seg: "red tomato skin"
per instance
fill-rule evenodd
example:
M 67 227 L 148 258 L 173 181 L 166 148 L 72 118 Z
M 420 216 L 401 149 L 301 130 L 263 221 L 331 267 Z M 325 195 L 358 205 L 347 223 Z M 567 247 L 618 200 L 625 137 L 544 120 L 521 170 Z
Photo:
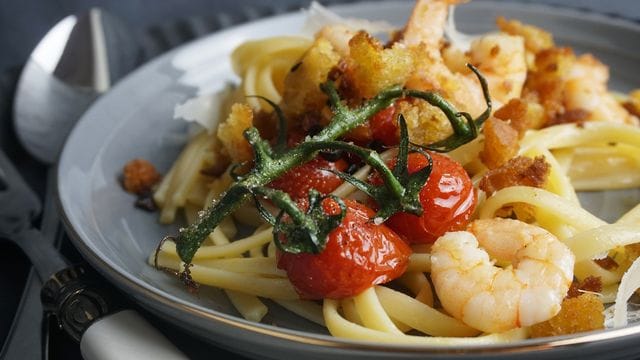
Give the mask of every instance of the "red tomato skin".
M 466 226 L 476 207 L 476 194 L 469 176 L 460 164 L 444 155 L 430 152 L 433 162 L 432 172 L 427 182 L 420 192 L 420 201 L 424 210 L 421 216 L 405 213 L 397 213 L 387 220 L 386 224 L 409 243 L 432 243 L 445 233 L 451 231 L 463 230 Z M 408 160 L 409 173 L 413 173 L 427 166 L 429 161 L 422 155 L 418 153 L 410 153 Z
M 270 183 L 269 187 L 287 192 L 292 198 L 297 199 L 307 198 L 310 190 L 315 189 L 322 194 L 329 194 L 344 182 L 337 175 L 322 169 L 330 169 L 338 171 L 345 171 L 348 165 L 346 161 L 342 159 L 332 162 L 319 156 L 304 164 L 298 166 L 288 171 L 284 175 Z
M 353 129 L 345 135 L 345 140 L 351 141 L 360 146 L 366 146 L 375 140 L 386 146 L 394 146 L 398 144 L 400 135 L 399 128 L 397 122 L 397 105 L 394 103 L 386 108 L 381 110 L 370 118 L 367 122 Z
M 300 297 L 304 299 L 341 299 L 357 295 L 373 285 L 385 283 L 400 276 L 407 268 L 411 249 L 401 238 L 384 224 L 376 225 L 370 220 L 375 214 L 370 208 L 354 201 L 344 199 L 347 209 L 343 222 L 329 234 L 325 249 L 319 254 L 304 253 L 296 254 L 278 252 L 278 268 L 285 270 Z M 334 200 L 327 199 L 322 203 L 326 214 L 337 214 L 340 210 Z
M 385 146 L 394 146 L 398 144 L 400 135 L 396 115 L 396 111 L 397 111 L 395 103 L 392 105 L 382 110 L 372 117 L 369 121 L 373 140 L 381 141 Z

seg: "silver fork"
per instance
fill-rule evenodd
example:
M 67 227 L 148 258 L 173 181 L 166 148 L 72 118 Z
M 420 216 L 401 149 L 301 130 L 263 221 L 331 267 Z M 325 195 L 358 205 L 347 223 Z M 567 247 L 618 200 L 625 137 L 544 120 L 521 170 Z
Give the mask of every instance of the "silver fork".
M 47 186 L 47 200 L 42 221 L 42 231 L 35 234 L 31 230 L 26 238 L 17 238 L 15 233 L 25 233 L 24 230 L 30 227 L 30 223 L 41 211 L 40 201 L 24 182 L 15 180 L 20 176 L 14 168 L 4 153 L 0 152 L 0 180 L 4 185 L 4 189 L 0 193 L 0 203 L 4 204 L 0 210 L 0 234 L 17 243 L 30 258 L 33 264 L 41 267 L 40 271 L 31 270 L 24 291 L 25 300 L 18 309 L 14 317 L 15 321 L 5 342 L 5 346 L 0 354 L 0 358 L 18 358 L 41 359 L 44 354 L 42 346 L 33 346 L 35 336 L 38 340 L 35 344 L 42 344 L 41 333 L 42 306 L 38 295 L 43 282 L 47 280 L 47 275 L 61 268 L 66 267 L 66 263 L 63 258 L 54 256 L 51 262 L 42 259 L 47 253 L 56 252 L 53 245 L 58 226 L 56 206 L 54 202 L 54 182 L 49 182 Z M 54 176 L 54 171 L 50 169 L 48 177 Z M 49 250 L 40 250 L 50 248 Z
M 44 348 L 46 344 L 43 339 L 42 322 L 43 310 L 39 295 L 42 285 L 42 281 L 38 276 L 34 268 L 28 274 L 22 296 L 22 300 L 17 310 L 10 330 L 0 354 L 0 359 L 15 359 L 19 358 L 30 359 L 48 359 L 48 354 Z M 58 212 L 55 199 L 55 172 L 52 167 L 47 174 L 47 185 L 44 197 L 45 201 L 41 223 L 42 241 L 54 244 L 58 248 L 63 235 L 60 225 Z
M 40 213 L 41 207 L 39 199 L 22 179 L 20 175 L 3 152 L 0 152 L 0 179 L 5 185 L 5 190 L 0 192 L 0 201 L 3 205 L 0 209 L 0 235 L 12 240 L 23 249 L 30 259 L 42 281 L 46 281 L 50 276 L 60 269 L 66 267 L 66 262 L 53 246 L 52 241 L 45 241 L 41 232 L 32 227 L 31 222 Z
M 4 185 L 0 190 L 0 203 L 7 205 L 0 208 L 0 236 L 10 239 L 20 246 L 30 259 L 40 279 L 44 282 L 41 297 L 45 310 L 55 315 L 59 324 L 71 337 L 80 342 L 84 359 L 136 359 L 140 358 L 163 359 L 187 359 L 184 355 L 160 333 L 136 313 L 130 310 L 123 310 L 116 295 L 109 288 L 99 285 L 99 280 L 93 276 L 91 268 L 81 266 L 67 267 L 67 262 L 51 243 L 44 239 L 42 233 L 33 227 L 31 222 L 40 210 L 40 201 L 28 186 L 3 152 L 0 150 L 0 182 Z M 105 347 L 100 340 L 108 336 L 115 346 Z M 113 332 L 113 328 L 122 329 L 136 329 L 136 332 Z M 21 355 L 17 358 L 25 358 Z

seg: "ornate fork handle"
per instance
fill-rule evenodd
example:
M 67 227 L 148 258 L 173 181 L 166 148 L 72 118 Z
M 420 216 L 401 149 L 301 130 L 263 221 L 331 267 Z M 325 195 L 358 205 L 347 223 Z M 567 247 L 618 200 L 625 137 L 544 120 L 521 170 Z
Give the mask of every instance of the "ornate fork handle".
M 89 327 L 94 322 L 101 318 L 124 308 L 122 302 L 117 300 L 116 293 L 111 289 L 100 284 L 100 280 L 93 271 L 86 266 L 77 265 L 62 270 L 54 274 L 44 285 L 41 292 L 41 299 L 45 312 L 54 315 L 57 319 L 59 326 L 78 342 Z

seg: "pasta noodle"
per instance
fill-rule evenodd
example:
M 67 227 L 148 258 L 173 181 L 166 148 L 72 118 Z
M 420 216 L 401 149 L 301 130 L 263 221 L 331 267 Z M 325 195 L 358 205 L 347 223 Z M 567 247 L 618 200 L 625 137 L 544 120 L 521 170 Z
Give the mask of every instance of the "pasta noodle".
M 612 225 L 605 225 L 597 228 L 582 232 L 571 238 L 565 239 L 565 243 L 572 249 L 577 261 L 590 259 L 606 251 L 614 249 L 617 247 L 640 242 L 640 226 L 633 226 L 621 224 L 614 224 Z
M 480 332 L 465 325 L 459 321 L 440 312 L 414 298 L 397 291 L 384 287 L 378 286 L 375 290 L 384 309 L 390 316 L 402 322 L 423 333 L 435 336 L 448 336 L 461 337 L 478 335 Z
M 319 325 L 325 326 L 325 322 L 322 313 L 322 307 L 315 303 L 310 301 L 294 300 L 288 300 L 274 299 L 274 302 L 285 308 L 293 313 L 298 315 Z
M 579 192 L 640 188 L 640 128 L 630 115 L 626 120 L 594 121 L 584 120 L 543 127 L 539 120 L 525 131 L 510 130 L 500 141 L 513 137 L 515 146 L 502 152 L 512 151 L 510 158 L 543 159 L 549 170 L 541 187 L 511 184 L 487 193 L 480 190 L 482 180 L 491 175 L 495 167 L 485 160 L 495 139 L 485 133 L 446 154 L 464 166 L 476 189 L 478 204 L 473 218 L 491 219 L 508 214 L 547 230 L 568 247 L 575 258 L 572 275 L 579 281 L 597 277 L 603 289 L 597 293 L 604 303 L 616 301 L 618 285 L 634 259 L 625 246 L 640 243 L 640 204 L 610 224 L 581 207 Z M 263 223 L 255 206 L 251 204 L 242 207 L 215 228 L 194 255 L 189 271 L 195 282 L 223 289 L 242 317 L 259 322 L 268 313 L 267 299 L 310 321 L 326 327 L 332 335 L 357 340 L 438 346 L 477 345 L 517 341 L 529 337 L 528 328 L 519 326 L 509 331 L 486 334 L 447 311 L 432 275 L 437 264 L 430 244 L 413 244 L 405 272 L 389 285 L 375 285 L 354 296 L 318 301 L 303 300 L 283 269 L 278 268 L 279 258 L 272 227 Z M 318 92 L 318 84 L 303 84 L 311 79 L 324 82 L 336 71 L 345 71 L 341 91 L 358 96 L 383 89 L 381 83 L 420 87 L 432 80 L 421 78 L 427 71 L 418 63 L 411 63 L 419 75 L 405 73 L 406 58 L 393 52 L 411 46 L 412 31 L 420 17 L 417 9 L 399 38 L 403 46 L 357 47 L 357 32 L 341 27 L 328 27 L 317 33 L 315 41 L 304 37 L 284 36 L 246 42 L 232 53 L 231 62 L 241 82 L 232 99 L 245 99 L 255 113 L 268 119 L 274 108 L 259 97 L 268 99 L 286 108 L 285 79 L 305 105 L 311 108 L 321 103 L 324 107 L 297 116 L 289 128 L 312 131 L 313 126 L 325 125 L 327 117 L 326 97 Z M 233 182 L 230 168 L 212 175 L 202 170 L 213 165 L 234 162 L 233 151 L 214 133 L 202 132 L 191 139 L 155 191 L 154 199 L 160 209 L 160 223 L 174 222 L 181 210 L 190 224 L 203 216 L 202 211 L 218 201 Z M 437 47 L 428 57 L 437 63 L 428 71 L 441 71 L 442 92 L 453 97 L 452 103 L 461 104 L 461 111 L 477 112 L 474 103 L 482 94 L 478 86 L 464 75 L 469 71 L 452 71 L 454 67 L 441 52 L 450 51 Z M 486 63 L 482 69 L 503 108 L 510 108 L 509 98 L 502 98 L 497 81 L 523 83 L 511 96 L 524 104 L 530 98 L 519 94 L 536 79 L 524 81 L 525 76 L 535 76 L 534 69 L 515 67 L 493 68 Z M 420 134 L 433 132 L 445 136 L 451 125 L 440 125 L 433 109 L 410 104 L 415 108 L 404 113 L 411 141 L 416 142 Z M 164 242 L 149 262 L 162 268 L 178 271 L 184 267 L 173 242 Z M 475 59 L 482 56 L 482 44 L 509 47 L 513 39 L 528 35 L 510 33 L 510 38 L 486 36 L 469 50 Z M 341 198 L 368 201 L 365 193 L 349 182 L 344 182 L 330 193 Z M 372 179 L 372 166 L 360 164 L 351 177 L 365 183 Z M 520 39 L 508 55 L 521 54 L 522 62 L 536 58 L 537 54 L 523 48 Z M 273 132 L 273 122 L 260 123 L 255 117 L 247 120 L 261 131 Z M 515 125 L 519 117 L 539 114 L 529 110 L 516 112 L 505 123 Z M 398 155 L 397 147 L 380 153 L 383 162 L 388 163 Z M 441 42 L 420 38 L 435 35 L 419 32 L 420 44 L 428 47 Z M 252 235 L 237 238 L 247 224 L 256 228 Z M 616 267 L 606 268 L 596 260 L 609 258 L 616 262 Z M 305 66 L 305 75 L 296 79 L 296 68 Z M 502 269 L 512 269 L 509 261 L 497 261 Z M 373 62 L 371 66 L 354 60 L 360 56 Z M 626 301 L 631 290 L 627 289 L 617 296 Z M 265 201 L 264 207 L 276 214 L 273 206 Z M 242 132 L 225 134 L 243 139 Z M 571 95 L 569 87 L 558 93 Z M 433 19 L 447 19 L 436 12 Z M 610 92 L 599 95 L 609 100 Z M 359 71 L 365 72 L 363 78 L 358 78 Z M 417 8 L 428 1 L 418 1 Z
M 200 175 L 200 171 L 203 166 L 208 149 L 212 147 L 215 140 L 205 133 L 201 133 L 192 140 L 181 154 L 179 159 L 175 163 L 173 167 L 165 177 L 154 195 L 154 201 L 161 207 L 160 223 L 169 223 L 174 222 L 178 208 L 185 206 L 189 194 Z
M 223 270 L 205 266 L 194 263 L 190 268 L 191 275 L 193 280 L 201 284 L 222 288 L 262 297 L 287 300 L 295 300 L 299 297 L 290 283 L 286 278 L 268 277 L 254 274 Z M 176 271 L 184 267 L 185 264 L 174 258 L 160 252 L 157 263 L 159 267 L 164 268 L 171 269 Z
M 373 288 L 369 288 L 369 289 L 354 297 L 353 301 L 356 309 L 364 326 L 371 329 L 381 331 L 392 334 L 400 334 L 402 333 L 391 320 L 388 314 L 384 311 L 376 292 Z
M 259 41 L 250 41 L 243 44 L 234 51 L 231 57 L 234 70 L 242 79 L 241 87 L 244 94 L 262 96 L 276 103 L 280 102 L 284 86 L 284 79 L 293 64 L 297 61 L 310 45 L 310 40 L 303 37 L 282 36 Z M 250 98 L 246 100 L 254 109 L 259 110 L 271 111 L 271 108 L 265 102 L 255 98 Z
M 520 328 L 503 333 L 494 334 L 474 337 L 430 337 L 400 334 L 389 333 L 369 328 L 347 320 L 339 312 L 339 302 L 331 299 L 324 300 L 324 316 L 326 324 L 330 332 L 335 336 L 358 340 L 374 341 L 384 343 L 398 343 L 422 345 L 443 346 L 466 345 L 464 346 L 509 342 L 525 339 L 528 331 L 524 328 Z
M 480 218 L 492 218 L 498 210 L 507 204 L 522 203 L 532 205 L 543 209 L 547 212 L 555 217 L 556 221 L 573 227 L 577 230 L 585 230 L 601 226 L 606 223 L 590 213 L 575 203 L 545 190 L 536 188 L 521 186 L 513 186 L 498 191 L 485 201 L 479 213 Z
M 268 308 L 255 296 L 249 295 L 245 293 L 232 290 L 226 290 L 225 292 L 234 306 L 246 320 L 258 322 L 268 313 Z

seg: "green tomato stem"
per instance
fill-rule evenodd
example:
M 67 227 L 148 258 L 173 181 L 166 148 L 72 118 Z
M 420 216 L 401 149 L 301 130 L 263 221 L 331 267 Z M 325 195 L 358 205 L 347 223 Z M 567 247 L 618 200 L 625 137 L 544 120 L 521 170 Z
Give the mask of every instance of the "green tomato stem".
M 333 119 L 323 130 L 296 147 L 288 150 L 281 150 L 284 138 L 283 132 L 279 132 L 277 150 L 273 150 L 267 141 L 261 138 L 256 128 L 250 128 L 245 131 L 245 137 L 254 150 L 254 168 L 246 175 L 238 176 L 237 180 L 225 193 L 220 200 L 211 205 L 197 221 L 182 229 L 175 239 L 177 252 L 183 262 L 188 266 L 202 243 L 224 218 L 235 211 L 254 194 L 255 189 L 263 187 L 284 174 L 289 170 L 314 158 L 319 150 L 327 148 L 327 143 L 336 148 L 340 147 L 362 153 L 363 157 L 379 171 L 393 197 L 402 201 L 406 198 L 406 181 L 397 178 L 375 152 L 364 152 L 346 143 L 335 140 L 356 127 L 363 124 L 372 116 L 391 105 L 397 99 L 407 96 L 420 98 L 441 109 L 451 123 L 455 133 L 440 144 L 439 150 L 460 146 L 476 137 L 478 132 L 477 125 L 481 124 L 491 113 L 491 105 L 485 80 L 476 69 L 470 66 L 478 76 L 483 87 L 488 108 L 475 122 L 468 114 L 460 113 L 442 97 L 436 93 L 413 90 L 405 90 L 399 87 L 395 87 L 385 90 L 355 109 L 348 108 L 341 100 L 333 82 L 329 81 L 321 85 L 321 89 L 325 92 L 334 113 Z M 422 211 L 420 205 L 407 204 L 403 206 L 408 209 L 412 207 L 414 212 Z M 285 127 L 282 118 L 280 124 L 281 130 Z M 291 204 L 279 204 L 289 209 Z M 298 219 L 304 222 L 307 219 Z

